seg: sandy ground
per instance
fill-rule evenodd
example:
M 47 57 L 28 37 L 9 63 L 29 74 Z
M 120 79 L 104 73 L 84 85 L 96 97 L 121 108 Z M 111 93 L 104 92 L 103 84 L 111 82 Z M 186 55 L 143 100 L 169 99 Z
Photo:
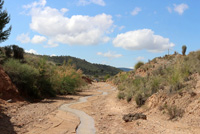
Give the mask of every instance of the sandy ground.
M 99 87 L 100 90 L 107 91 L 109 95 L 100 95 L 93 97 L 89 98 L 89 101 L 83 104 L 79 105 L 74 105 L 71 107 L 79 109 L 84 111 L 95 119 L 95 125 L 97 132 L 95 133 L 100 134 L 155 134 L 200 134 L 200 123 L 200 119 L 198 116 L 190 114 L 191 115 L 185 114 L 183 118 L 175 120 L 169 120 L 168 115 L 161 112 L 157 108 L 149 109 L 145 106 L 138 109 L 134 101 L 130 102 L 129 104 L 125 101 L 118 100 L 116 96 L 118 91 L 116 90 L 112 91 L 109 89 L 113 89 L 113 86 L 103 83 L 98 83 L 93 85 Z M 127 123 L 122 120 L 123 114 L 133 113 L 137 113 L 142 112 L 147 115 L 147 120 L 143 120 L 141 119 Z
M 70 107 L 73 108 L 84 111 L 95 119 L 96 134 L 155 134 L 200 134 L 200 118 L 191 114 L 189 115 L 187 114 L 182 118 L 175 121 L 171 121 L 167 115 L 162 113 L 157 109 L 149 109 L 145 106 L 137 109 L 135 102 L 131 101 L 129 104 L 124 100 L 118 100 L 116 96 L 117 96 L 117 91 L 115 87 L 109 84 L 105 83 L 93 83 L 93 85 L 87 90 L 75 96 L 63 96 L 56 99 L 49 100 L 49 99 L 43 101 L 39 103 L 29 104 L 23 102 L 15 104 L 15 108 L 13 103 L 1 104 L 4 111 L 4 114 L 1 113 L 0 122 L 0 132 L 4 134 L 13 134 L 17 133 L 21 134 L 25 133 L 32 134 L 71 134 L 76 133 L 75 131 L 80 122 L 78 117 L 70 113 L 58 110 L 61 105 L 76 101 L 83 96 L 92 95 L 96 95 L 89 98 L 87 102 L 80 104 L 75 104 Z M 147 115 L 147 120 L 143 120 L 141 119 L 127 123 L 122 120 L 123 114 L 133 113 L 137 112 L 142 112 Z M 100 92 L 107 92 L 109 95 L 104 95 Z M 200 83 L 198 85 L 200 88 Z
M 76 129 L 80 122 L 78 118 L 74 115 L 72 113 L 68 113 L 61 110 L 58 110 L 61 105 L 66 104 L 77 101 L 80 97 L 95 94 L 100 94 L 97 92 L 92 87 L 76 95 L 59 96 L 53 99 L 46 99 L 38 103 L 17 102 L 13 103 L 9 103 L 2 100 L 0 102 L 0 134 L 22 134 L 26 133 L 31 134 L 58 134 L 71 133 L 75 133 Z

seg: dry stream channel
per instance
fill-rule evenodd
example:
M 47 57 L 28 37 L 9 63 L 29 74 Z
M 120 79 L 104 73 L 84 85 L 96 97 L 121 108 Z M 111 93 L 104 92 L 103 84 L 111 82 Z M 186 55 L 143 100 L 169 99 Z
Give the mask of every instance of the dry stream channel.
M 79 117 L 80 121 L 80 123 L 77 129 L 76 128 L 76 133 L 79 134 L 95 134 L 96 132 L 94 119 L 83 111 L 75 109 L 70 108 L 70 106 L 74 104 L 78 104 L 87 102 L 87 99 L 93 96 L 94 96 L 96 95 L 92 95 L 90 96 L 82 97 L 76 102 L 74 102 L 67 104 L 62 105 L 59 109 L 63 111 L 70 112 L 74 114 L 78 117 Z M 107 95 L 108 93 L 109 92 L 104 92 L 100 90 L 98 91 L 103 93 L 101 94 L 103 95 Z M 110 91 L 115 90 L 115 88 L 111 89 L 110 90 Z M 107 86 L 109 85 L 104 85 Z

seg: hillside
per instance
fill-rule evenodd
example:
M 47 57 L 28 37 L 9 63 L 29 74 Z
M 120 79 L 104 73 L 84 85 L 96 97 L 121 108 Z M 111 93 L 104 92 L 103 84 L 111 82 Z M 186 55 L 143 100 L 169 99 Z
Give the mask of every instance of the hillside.
M 77 69 L 81 69 L 82 70 L 84 74 L 89 75 L 97 75 L 101 76 L 102 75 L 106 75 L 108 74 L 112 76 L 115 75 L 121 71 L 120 69 L 110 66 L 106 65 L 98 64 L 93 64 L 86 61 L 86 60 L 73 57 L 69 56 L 38 56 L 41 57 L 47 57 L 48 60 L 53 62 L 57 64 L 58 65 L 62 65 L 66 60 L 66 63 L 71 63 L 69 64 L 75 65 L 76 70 Z M 35 56 L 36 55 L 28 54 L 29 55 Z
M 196 109 L 190 108 L 195 105 L 195 107 L 199 107 L 200 105 L 196 103 L 199 102 L 200 91 L 199 87 L 200 79 L 200 50 L 195 52 L 191 52 L 185 56 L 178 54 L 171 55 L 167 55 L 163 57 L 158 57 L 141 66 L 133 71 L 120 73 L 113 78 L 112 82 L 118 86 L 118 93 L 117 97 L 122 100 L 126 100 L 128 103 L 127 105 L 133 103 L 137 105 L 139 112 L 144 110 L 143 106 L 147 108 L 146 110 L 149 111 L 153 109 L 159 113 L 163 113 L 168 116 L 168 119 L 173 120 L 178 120 L 182 118 L 186 120 L 185 116 L 191 113 L 197 113 Z M 159 108 L 159 112 L 157 111 Z M 194 119 L 196 115 L 195 114 Z

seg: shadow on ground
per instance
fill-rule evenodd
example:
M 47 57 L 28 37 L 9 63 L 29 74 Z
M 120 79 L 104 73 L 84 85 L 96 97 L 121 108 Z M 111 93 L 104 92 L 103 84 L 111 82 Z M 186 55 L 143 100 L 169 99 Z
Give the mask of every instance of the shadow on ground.
M 11 118 L 3 113 L 1 113 L 1 110 L 0 112 L 0 133 L 3 134 L 17 134 L 14 130 L 14 126 L 11 122 L 10 120 Z M 1 108 L 0 111 L 1 109 L 2 110 Z

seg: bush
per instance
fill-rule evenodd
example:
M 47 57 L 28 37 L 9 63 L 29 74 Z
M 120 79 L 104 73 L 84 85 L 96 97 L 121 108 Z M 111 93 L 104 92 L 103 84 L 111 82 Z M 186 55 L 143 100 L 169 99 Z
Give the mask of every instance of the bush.
M 19 89 L 21 94 L 27 96 L 27 95 L 33 98 L 40 98 L 40 93 L 37 87 L 37 79 L 39 78 L 39 74 L 38 70 L 26 64 L 22 64 L 18 61 L 13 59 L 9 59 L 4 65 L 4 69 L 8 74 L 11 78 L 11 79 L 16 85 Z
M 197 56 L 197 59 L 200 60 L 200 52 Z
M 5 53 L 6 57 L 9 57 L 7 58 L 11 57 L 12 51 L 12 50 L 11 46 L 7 46 L 3 49 L 5 49 Z
M 14 57 L 16 59 L 23 59 L 24 57 L 24 49 L 19 47 L 16 45 L 12 45 L 13 50 L 14 54 L 13 58 Z
M 125 86 L 123 84 L 119 84 L 121 85 L 118 85 L 118 90 L 120 91 L 124 91 L 125 90 Z
M 104 78 L 105 81 L 110 78 L 110 75 L 108 73 Z
M 178 106 L 169 106 L 171 107 L 167 107 L 168 114 L 170 118 L 169 117 L 170 120 L 175 118 L 178 117 L 182 117 L 184 113 L 184 111 L 182 109 L 178 108 L 176 107 Z
M 60 67 L 58 67 L 56 68 L 52 76 L 51 77 L 51 81 L 53 85 L 54 88 L 58 94 L 74 94 L 76 93 L 76 89 L 81 86 L 84 85 L 85 85 L 85 81 L 83 81 L 81 77 L 82 77 L 82 72 L 81 70 L 77 70 L 77 71 L 73 68 L 74 67 L 70 65 L 66 66 L 64 65 Z
M 182 55 L 185 55 L 187 47 L 185 46 L 187 45 L 183 45 L 182 48 Z
M 152 72 L 152 74 L 156 76 L 157 75 L 164 75 L 164 70 L 162 66 L 159 66 L 157 69 Z
M 139 61 L 134 67 L 135 69 L 136 70 L 142 66 L 143 64 L 144 66 L 144 62 Z
M 75 88 L 77 87 L 76 84 L 76 80 L 71 78 L 71 76 L 67 76 L 63 77 L 61 85 L 61 89 L 64 93 L 65 94 L 74 94 L 75 92 Z
M 29 98 L 34 99 L 39 99 L 45 97 L 51 97 L 55 96 L 55 92 L 52 87 L 52 85 L 49 79 L 47 78 L 46 78 L 40 74 L 39 70 L 27 64 L 23 64 L 18 61 L 19 60 L 9 59 L 6 63 L 5 61 L 4 68 L 5 70 L 11 78 L 11 79 L 16 85 L 20 91 L 21 94 Z
M 138 93 L 135 97 L 136 104 L 139 106 L 140 106 L 144 105 L 146 100 L 145 99 L 141 94 L 142 93 Z
M 119 92 L 117 97 L 119 98 L 117 99 L 124 99 L 125 97 L 125 96 L 124 92 Z
M 132 96 L 133 96 L 130 92 L 128 95 L 127 93 L 126 100 L 128 102 L 130 102 L 132 100 Z

